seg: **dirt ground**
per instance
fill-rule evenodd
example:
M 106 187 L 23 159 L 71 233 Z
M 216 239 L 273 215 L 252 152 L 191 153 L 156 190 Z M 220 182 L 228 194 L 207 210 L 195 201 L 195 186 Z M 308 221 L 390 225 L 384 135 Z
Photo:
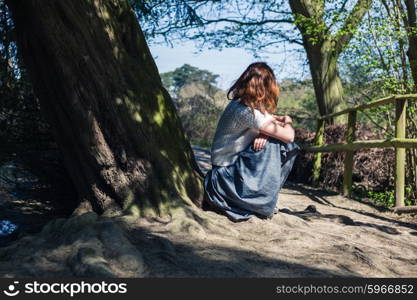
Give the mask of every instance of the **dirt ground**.
M 7 247 L 0 248 L 0 277 L 84 277 L 252 277 L 417 277 L 417 217 L 410 215 L 399 215 L 381 211 L 371 205 L 347 199 L 339 195 L 296 184 L 287 184 L 280 194 L 278 202 L 280 211 L 270 220 L 253 217 L 247 221 L 235 223 L 212 211 L 202 211 L 193 207 L 175 210 L 172 220 L 147 220 L 128 217 L 105 217 L 89 213 L 68 219 L 60 218 L 50 222 L 38 233 L 26 236 Z M 203 149 L 195 148 L 197 159 L 205 172 L 209 168 L 208 152 Z
M 280 195 L 280 212 L 271 220 L 253 218 L 248 221 L 237 223 L 230 222 L 227 218 L 212 212 L 206 212 L 202 215 L 211 221 L 210 226 L 199 226 L 192 223 L 175 233 L 170 230 L 170 225 L 153 225 L 151 231 L 146 233 L 149 237 L 161 239 L 171 251 L 169 256 L 170 264 L 160 263 L 158 268 L 153 270 L 151 276 L 231 277 L 326 277 L 330 276 L 389 277 L 417 277 L 417 225 L 409 220 L 405 221 L 389 213 L 382 213 L 367 205 L 352 201 L 337 195 L 331 195 L 298 185 L 289 185 Z M 143 231 L 137 230 L 137 236 L 143 235 Z M 135 243 L 142 239 L 135 240 L 133 231 L 132 236 Z M 315 205 L 316 211 L 312 209 L 310 205 Z M 149 257 L 156 257 L 149 253 Z

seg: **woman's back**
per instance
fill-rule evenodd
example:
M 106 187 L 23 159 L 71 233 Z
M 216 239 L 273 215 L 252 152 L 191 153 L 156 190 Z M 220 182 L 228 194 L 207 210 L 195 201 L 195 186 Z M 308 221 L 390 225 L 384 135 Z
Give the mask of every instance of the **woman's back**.
M 239 152 L 243 151 L 253 140 L 259 133 L 259 128 L 269 120 L 273 119 L 273 116 L 268 113 L 263 114 L 255 108 L 253 112 L 252 109 L 240 103 L 239 100 L 232 100 L 226 107 L 219 120 L 213 140 L 211 151 L 211 156 L 212 164 L 216 166 L 227 166 L 233 164 L 237 157 Z

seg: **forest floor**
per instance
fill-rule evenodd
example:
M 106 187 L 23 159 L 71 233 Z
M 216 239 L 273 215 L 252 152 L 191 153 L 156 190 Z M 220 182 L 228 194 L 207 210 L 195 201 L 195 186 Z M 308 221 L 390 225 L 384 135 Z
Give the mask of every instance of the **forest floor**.
M 49 222 L 37 234 L 28 234 L 6 247 L 0 248 L 0 277 L 72 277 L 76 276 L 99 277 L 417 277 L 417 216 L 399 215 L 378 209 L 369 204 L 348 199 L 337 194 L 316 189 L 305 185 L 288 183 L 279 195 L 279 212 L 271 219 L 252 218 L 247 221 L 235 223 L 224 216 L 211 211 L 202 211 L 193 207 L 175 211 L 172 220 L 156 219 L 152 220 L 138 219 L 129 216 L 113 217 L 98 216 L 92 212 L 69 218 L 58 218 Z M 195 146 L 196 157 L 204 173 L 209 169 L 209 152 Z

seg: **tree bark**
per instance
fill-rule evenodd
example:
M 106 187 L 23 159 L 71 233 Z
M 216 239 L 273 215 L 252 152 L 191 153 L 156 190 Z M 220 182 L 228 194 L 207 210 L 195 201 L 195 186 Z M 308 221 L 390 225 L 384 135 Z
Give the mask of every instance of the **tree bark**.
M 416 9 L 416 5 L 414 0 L 404 0 L 406 8 L 407 15 L 405 25 L 407 30 L 407 34 L 409 43 L 408 47 L 407 54 L 409 60 L 411 72 L 414 84 L 413 90 L 417 92 L 417 32 Z
M 309 43 L 304 43 L 304 47 L 306 51 L 308 59 L 318 107 L 321 116 L 346 109 L 346 102 L 343 97 L 343 88 L 338 69 L 337 62 L 338 56 L 333 52 L 326 49 L 328 46 L 326 42 L 320 45 L 312 45 Z M 333 119 L 333 123 L 341 123 L 346 120 L 346 116 L 341 116 Z
M 408 40 L 408 46 L 407 55 L 413 80 L 412 91 L 417 92 L 417 31 L 416 8 L 416 4 L 414 0 L 403 0 L 404 5 L 405 3 L 406 12 L 403 17 L 403 22 L 406 29 Z M 407 168 L 407 185 L 413 187 L 406 196 L 417 201 L 417 148 L 407 150 L 407 162 L 406 160 Z M 414 101 L 409 103 L 408 112 L 407 132 L 409 138 L 417 138 L 417 124 L 415 120 L 414 112 L 417 111 L 417 105 Z M 403 14 L 401 2 L 398 1 L 397 4 Z
M 65 163 L 77 189 L 80 201 L 91 204 L 93 210 L 99 213 L 128 212 L 141 216 L 169 214 L 171 208 L 193 202 L 199 204 L 202 200 L 202 178 L 189 143 L 185 136 L 170 96 L 163 87 L 155 64 L 133 11 L 126 0 L 8 0 L 7 4 L 11 10 L 16 29 L 18 44 L 43 110 L 54 130 L 56 138 L 65 158 Z

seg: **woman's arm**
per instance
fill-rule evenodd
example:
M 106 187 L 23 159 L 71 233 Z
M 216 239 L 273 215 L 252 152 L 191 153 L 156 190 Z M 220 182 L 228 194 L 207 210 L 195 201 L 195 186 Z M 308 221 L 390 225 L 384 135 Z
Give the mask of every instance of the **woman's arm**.
M 286 143 L 293 142 L 295 136 L 295 132 L 292 126 L 292 119 L 288 116 L 276 116 L 271 120 L 266 122 L 260 129 L 260 133 L 276 138 Z

